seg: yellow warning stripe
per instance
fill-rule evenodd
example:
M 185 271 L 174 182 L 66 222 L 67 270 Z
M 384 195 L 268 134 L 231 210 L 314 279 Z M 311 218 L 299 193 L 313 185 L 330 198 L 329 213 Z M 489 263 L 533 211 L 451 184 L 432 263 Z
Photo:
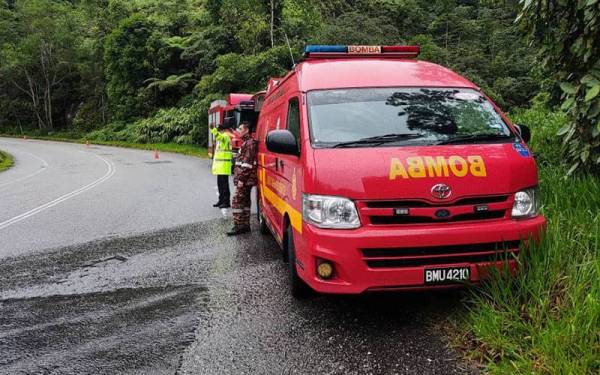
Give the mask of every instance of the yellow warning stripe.
M 262 171 L 259 175 L 261 185 L 262 197 L 270 202 L 271 205 L 277 209 L 277 210 L 282 216 L 287 213 L 293 228 L 300 233 L 302 233 L 302 214 L 268 187 L 266 184 L 266 172 L 264 158 L 265 154 L 261 154 Z

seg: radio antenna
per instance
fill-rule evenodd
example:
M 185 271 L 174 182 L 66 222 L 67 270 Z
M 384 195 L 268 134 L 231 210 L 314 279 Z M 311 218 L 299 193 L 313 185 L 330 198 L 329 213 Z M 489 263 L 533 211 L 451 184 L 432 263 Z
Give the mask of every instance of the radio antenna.
M 282 31 L 283 33 L 287 44 L 291 59 L 293 64 L 292 68 L 293 70 L 296 66 L 296 64 L 293 55 L 291 47 L 287 35 L 283 29 Z

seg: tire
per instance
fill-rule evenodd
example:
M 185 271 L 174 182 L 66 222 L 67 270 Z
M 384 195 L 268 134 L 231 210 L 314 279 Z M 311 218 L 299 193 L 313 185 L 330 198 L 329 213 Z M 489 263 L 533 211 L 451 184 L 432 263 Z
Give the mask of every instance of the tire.
M 294 298 L 298 299 L 302 299 L 308 296 L 310 292 L 310 288 L 298 275 L 296 266 L 295 247 L 294 245 L 292 228 L 289 224 L 286 229 L 286 244 L 288 259 L 288 265 L 289 283 L 290 293 Z
M 270 233 L 270 231 L 267 225 L 264 217 L 262 213 L 262 210 L 260 196 L 258 188 L 256 190 L 256 196 L 257 216 L 259 224 L 259 232 L 264 235 L 266 235 Z

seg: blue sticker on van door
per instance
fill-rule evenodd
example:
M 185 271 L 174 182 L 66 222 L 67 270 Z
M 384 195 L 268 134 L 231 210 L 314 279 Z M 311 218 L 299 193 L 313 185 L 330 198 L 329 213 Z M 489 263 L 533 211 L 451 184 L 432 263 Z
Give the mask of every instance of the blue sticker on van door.
M 530 156 L 530 152 L 529 151 L 525 146 L 520 143 L 514 143 L 513 145 L 513 149 L 519 153 L 522 157 L 528 157 Z

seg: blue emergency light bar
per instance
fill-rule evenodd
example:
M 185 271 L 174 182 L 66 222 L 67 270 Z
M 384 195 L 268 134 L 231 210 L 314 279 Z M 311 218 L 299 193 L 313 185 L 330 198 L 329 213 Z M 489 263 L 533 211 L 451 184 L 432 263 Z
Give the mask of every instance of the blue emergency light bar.
M 348 50 L 346 45 L 307 45 L 305 48 L 304 53 L 314 53 L 323 52 L 332 53 L 330 52 L 337 53 L 347 53 L 347 49 Z
M 337 58 L 365 57 L 372 56 L 394 58 L 416 58 L 420 52 L 420 46 L 386 46 L 338 45 L 307 45 L 304 50 L 304 58 Z

